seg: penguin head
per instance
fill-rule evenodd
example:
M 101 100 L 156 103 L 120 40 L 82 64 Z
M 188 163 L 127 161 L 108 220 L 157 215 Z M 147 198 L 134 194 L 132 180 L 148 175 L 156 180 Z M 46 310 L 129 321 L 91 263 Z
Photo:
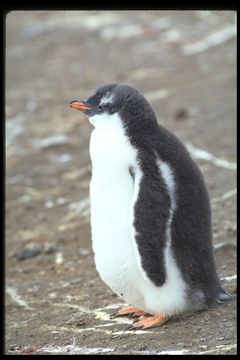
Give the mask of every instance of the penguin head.
M 74 108 L 81 111 L 88 117 L 91 124 L 95 127 L 101 126 L 103 124 L 110 124 L 114 119 L 119 118 L 125 127 L 134 127 L 149 124 L 157 122 L 154 113 L 149 104 L 142 94 L 136 89 L 128 85 L 124 84 L 111 83 L 109 84 L 103 85 L 97 88 L 95 93 L 86 99 L 84 100 L 74 100 L 70 102 L 70 107 Z

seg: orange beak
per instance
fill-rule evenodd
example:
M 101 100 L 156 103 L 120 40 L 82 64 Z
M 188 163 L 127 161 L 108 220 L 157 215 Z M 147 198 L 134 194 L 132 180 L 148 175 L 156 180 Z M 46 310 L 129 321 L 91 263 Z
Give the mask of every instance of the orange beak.
M 71 107 L 78 110 L 85 110 L 90 109 L 90 106 L 85 103 L 82 103 L 84 102 L 73 100 L 75 101 L 70 102 L 69 106 L 70 104 L 70 108 Z

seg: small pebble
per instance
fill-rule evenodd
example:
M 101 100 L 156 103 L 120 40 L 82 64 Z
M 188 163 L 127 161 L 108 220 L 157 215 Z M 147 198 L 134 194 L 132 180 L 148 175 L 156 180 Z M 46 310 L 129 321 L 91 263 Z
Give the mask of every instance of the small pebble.
M 46 208 L 50 209 L 54 207 L 54 204 L 52 200 L 47 200 L 44 205 Z
M 81 326 L 86 325 L 86 320 L 82 319 L 81 319 L 77 321 L 75 325 L 77 326 Z
M 75 285 L 81 283 L 82 281 L 82 279 L 81 278 L 77 278 L 70 281 L 70 283 L 71 285 Z
M 59 198 L 56 200 L 56 204 L 59 205 L 64 205 L 66 203 L 66 199 L 64 198 Z
M 34 245 L 28 245 L 22 250 L 17 253 L 16 256 L 18 259 L 19 260 L 24 260 L 33 258 L 37 256 L 41 253 L 41 249 L 38 246 Z
M 47 254 L 51 254 L 56 253 L 57 249 L 55 245 L 50 243 L 46 243 L 44 246 L 45 253 Z
M 22 347 L 19 345 L 14 344 L 9 346 L 9 350 L 18 350 Z
M 84 248 L 80 248 L 79 251 L 78 251 L 81 256 L 86 256 L 90 254 L 88 253 L 90 253 L 88 249 Z
M 179 108 L 179 109 L 175 111 L 174 115 L 174 119 L 177 120 L 183 120 L 189 117 L 189 114 L 187 109 L 185 108 Z
M 53 299 L 57 298 L 58 294 L 55 292 L 51 292 L 53 293 L 49 293 L 48 296 L 49 298 Z
M 63 253 L 61 252 L 57 252 L 56 255 L 55 262 L 57 265 L 61 265 L 63 262 Z
M 72 156 L 71 155 L 66 153 L 67 154 L 62 154 L 57 157 L 58 162 L 61 163 L 66 163 L 72 160 Z
M 147 346 L 145 345 L 143 345 L 138 348 L 139 351 L 143 351 L 147 349 Z

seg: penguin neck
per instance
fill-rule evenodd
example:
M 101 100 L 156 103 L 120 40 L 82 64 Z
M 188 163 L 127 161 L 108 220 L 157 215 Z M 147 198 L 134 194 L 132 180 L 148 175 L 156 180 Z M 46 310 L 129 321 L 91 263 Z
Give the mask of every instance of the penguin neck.
M 94 126 L 94 132 L 99 134 L 104 139 L 111 142 L 121 134 L 125 134 L 133 146 L 139 149 L 148 147 L 153 145 L 155 137 L 158 132 L 158 125 L 157 120 L 155 123 L 155 115 L 149 119 L 145 118 L 142 116 L 137 119 L 136 118 L 131 121 L 131 118 L 123 118 L 123 115 L 118 113 L 110 114 L 105 113 L 92 116 L 94 117 L 89 118 L 89 122 Z
M 121 118 L 127 135 L 130 139 L 132 144 L 139 148 L 148 146 L 148 144 L 152 143 L 158 134 L 159 126 L 154 112 L 150 106 L 146 101 L 142 102 L 133 107 L 127 106 L 122 109 L 120 113 Z
M 93 125 L 96 131 L 107 132 L 105 133 L 110 133 L 115 130 L 122 128 L 123 126 L 121 119 L 118 113 L 110 114 L 105 113 L 101 114 L 98 114 L 93 116 L 89 118 L 89 122 Z

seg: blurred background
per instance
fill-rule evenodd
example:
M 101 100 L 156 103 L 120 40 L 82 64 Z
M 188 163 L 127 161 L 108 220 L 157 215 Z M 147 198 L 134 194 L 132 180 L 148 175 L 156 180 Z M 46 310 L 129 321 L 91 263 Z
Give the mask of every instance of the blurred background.
M 236 13 L 232 11 L 14 11 L 7 14 L 6 21 L 6 262 L 6 352 L 54 352 L 74 351 L 72 334 L 77 337 L 79 347 L 83 343 L 90 349 L 93 343 L 101 349 L 112 341 L 108 333 L 85 330 L 97 326 L 108 317 L 96 319 L 96 313 L 85 310 L 83 321 L 81 310 L 76 304 L 92 309 L 106 306 L 119 300 L 100 280 L 94 266 L 89 223 L 89 182 L 91 174 L 91 166 L 88 146 L 92 127 L 81 113 L 69 108 L 69 101 L 88 97 L 101 84 L 112 82 L 127 83 L 139 89 L 149 101 L 155 112 L 160 123 L 174 132 L 184 142 L 204 173 L 211 200 L 213 215 L 213 240 L 215 247 L 218 270 L 224 287 L 234 292 L 236 280 L 236 100 Z M 215 323 L 205 328 L 205 346 L 215 351 L 225 351 L 224 346 L 234 353 L 235 325 L 235 311 L 232 304 L 215 313 Z M 131 339 L 131 345 L 120 336 L 114 343 L 112 353 L 138 351 L 139 340 Z M 178 337 L 177 324 L 173 324 L 172 336 L 163 336 L 161 343 L 181 350 L 181 341 Z M 185 327 L 185 337 L 189 351 L 205 351 L 198 343 L 203 336 L 199 329 L 194 341 Z M 144 347 L 156 351 L 159 344 L 145 334 Z M 222 347 L 217 350 L 214 330 L 218 321 Z M 85 331 L 71 332 L 80 320 Z M 224 316 L 226 327 L 219 326 Z

